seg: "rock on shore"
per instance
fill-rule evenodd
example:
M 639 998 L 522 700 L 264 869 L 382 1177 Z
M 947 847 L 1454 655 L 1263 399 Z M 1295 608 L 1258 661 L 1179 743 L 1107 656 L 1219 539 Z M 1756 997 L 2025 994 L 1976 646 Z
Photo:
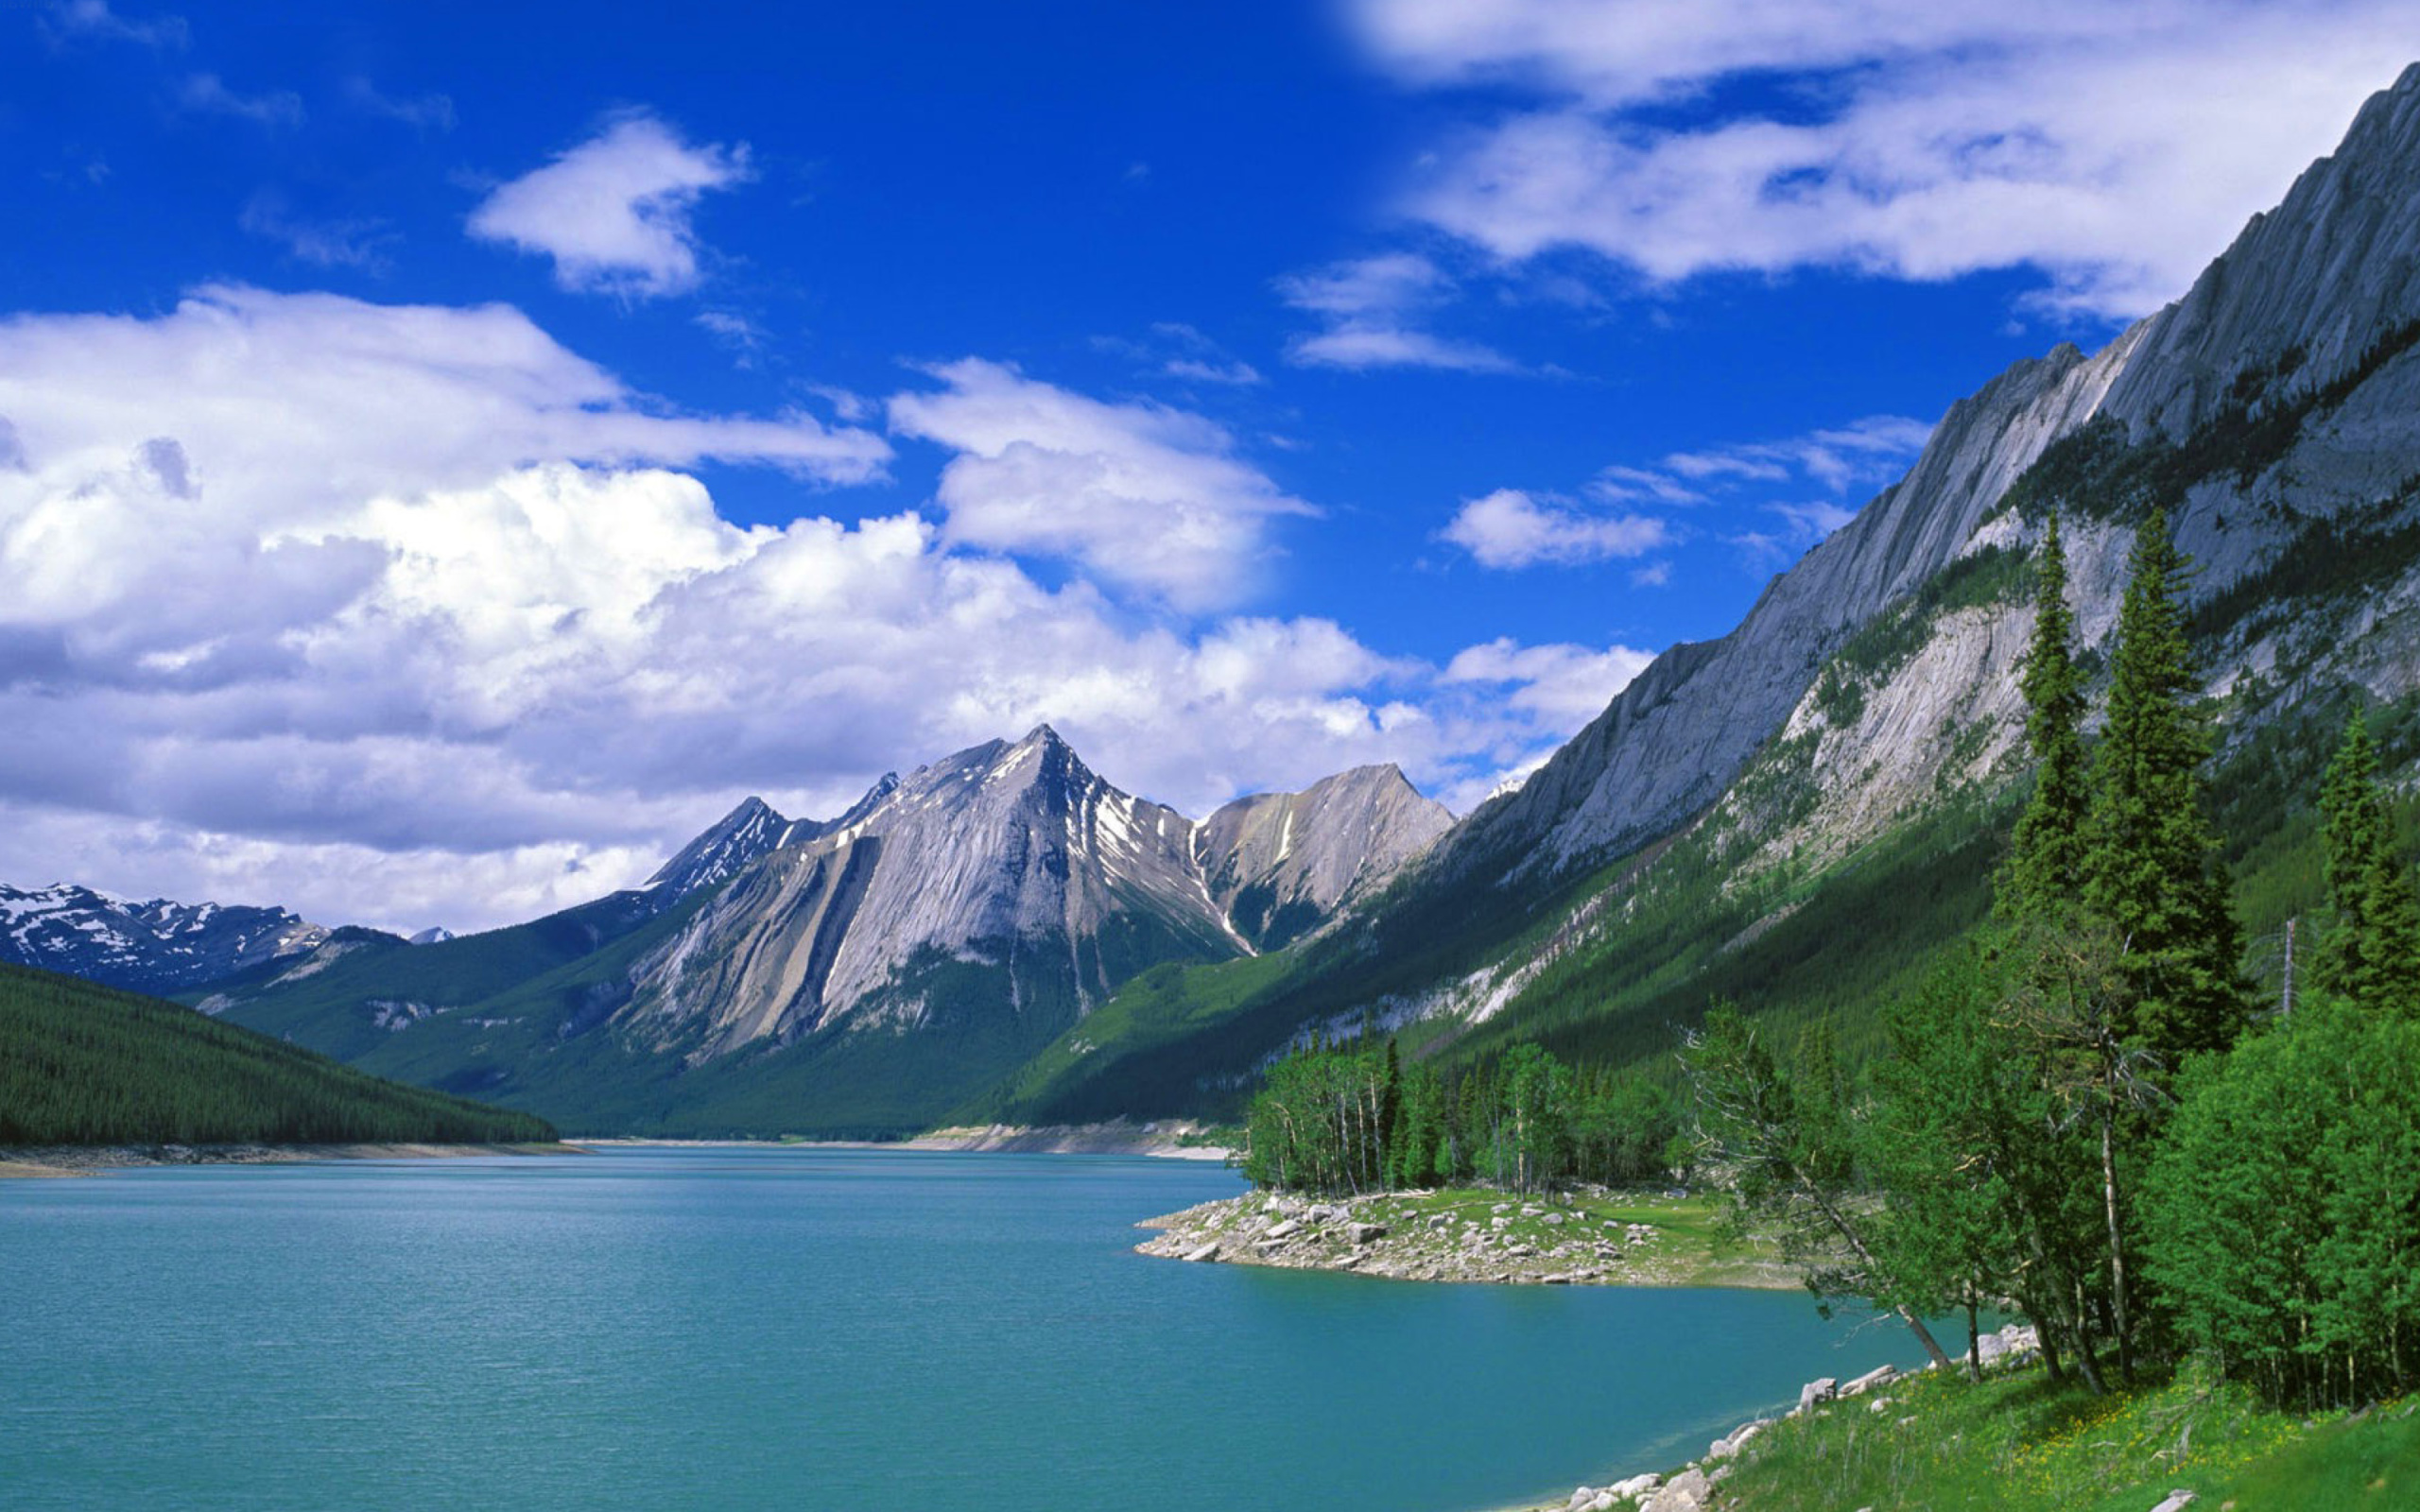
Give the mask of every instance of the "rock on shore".
M 1703 1217 L 1669 1201 L 1649 1208 L 1605 1195 L 1521 1195 L 1491 1191 L 1400 1192 L 1330 1202 L 1260 1192 L 1207 1203 L 1137 1225 L 1162 1232 L 1135 1247 L 1140 1253 L 1189 1261 L 1340 1270 L 1401 1280 L 1542 1284 L 1687 1285 L 1698 1284 L 1795 1285 L 1789 1274 L 1751 1257 L 1712 1257 L 1701 1223 L 1683 1228 L 1683 1217 Z
M 1668 1478 L 1656 1473 L 1643 1473 L 1601 1486 L 1577 1486 L 1559 1512 L 1705 1512 L 1720 1503 L 1715 1488 L 1729 1475 L 1732 1463 L 1760 1435 L 1782 1419 L 1759 1418 L 1741 1425 L 1710 1444 L 1706 1454 Z M 1806 1383 L 1788 1418 L 1820 1413 L 1855 1399 L 1865 1398 L 1868 1412 L 1887 1414 L 1892 1399 L 1878 1393 L 1906 1374 L 1887 1365 L 1843 1383 L 1828 1377 Z M 1987 1365 L 2029 1362 L 2039 1353 L 2038 1332 L 2026 1325 L 2014 1325 L 1978 1338 L 1979 1355 Z M 1556 1512 L 1553 1507 L 1540 1507 L 1532 1512 Z

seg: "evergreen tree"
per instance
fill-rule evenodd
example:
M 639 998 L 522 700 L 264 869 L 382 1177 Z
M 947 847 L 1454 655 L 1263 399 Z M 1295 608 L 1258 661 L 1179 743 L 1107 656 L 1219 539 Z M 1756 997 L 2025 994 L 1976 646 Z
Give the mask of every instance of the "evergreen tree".
M 2026 734 L 2036 764 L 2035 787 L 2015 829 L 2013 849 L 1996 889 L 1996 908 L 2003 919 L 2050 916 L 2074 904 L 2083 874 L 2083 833 L 2089 798 L 2082 727 L 2085 707 L 2083 679 L 2073 657 L 2074 621 L 2067 598 L 2067 571 L 2056 513 L 2049 520 L 2036 576 L 2036 625 L 2019 681 L 2027 707 Z
M 2120 1025 L 2121 1037 L 2159 1057 L 2172 1071 L 2188 1053 L 2226 1047 L 2244 1022 L 2248 988 L 2240 973 L 2241 942 L 2204 810 L 2202 767 L 2211 749 L 2181 606 L 2189 565 L 2174 546 L 2165 512 L 2156 509 L 2137 533 L 2119 623 L 2106 731 L 2096 760 L 2083 864 L 2084 903 L 2117 931 L 2136 982 L 2133 1022 Z
M 1950 1363 L 1915 1309 L 1899 1301 L 1888 1278 L 1887 1263 L 1865 1238 L 1870 1219 L 1862 1194 L 1841 1175 L 1850 1165 L 1834 1141 L 1838 1132 L 1820 1115 L 1810 1121 L 1797 1082 L 1737 1009 L 1719 1005 L 1686 1040 L 1682 1061 L 1692 1087 L 1698 1119 L 1697 1143 L 1704 1162 L 1730 1173 L 1734 1232 L 1776 1231 L 1785 1258 L 1806 1266 L 1807 1286 L 1819 1295 L 1874 1297 L 1899 1314 L 1936 1365 Z
M 2364 718 L 2357 712 L 2325 775 L 2322 798 L 2326 850 L 2325 875 L 2331 917 L 2314 973 L 2319 985 L 2370 1009 L 2410 1008 L 2420 1002 L 2420 898 L 2395 854 L 2390 815 L 2377 780 L 2377 762 Z

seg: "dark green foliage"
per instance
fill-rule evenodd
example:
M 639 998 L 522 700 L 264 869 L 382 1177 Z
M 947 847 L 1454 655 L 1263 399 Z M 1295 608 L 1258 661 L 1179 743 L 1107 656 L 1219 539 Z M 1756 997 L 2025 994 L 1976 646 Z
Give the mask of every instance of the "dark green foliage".
M 1805 1044 L 1794 1067 L 1776 1055 L 1756 1025 L 1729 1007 L 1717 1007 L 1686 1043 L 1683 1056 L 1693 1095 L 1700 1162 L 1727 1174 L 1733 1201 L 1733 1232 L 1768 1231 L 1777 1239 L 1784 1257 L 1806 1266 L 1807 1287 L 1821 1297 L 1862 1296 L 1898 1312 L 1936 1363 L 1946 1358 L 1914 1311 L 1898 1304 L 1899 1286 L 1868 1238 L 1872 1214 L 1856 1181 L 1856 1149 L 1840 1082 L 1842 1070 L 1826 1043 Z
M 2224 1048 L 2242 1024 L 2248 989 L 2238 971 L 2242 942 L 2216 861 L 2217 841 L 2204 811 L 2203 767 L 2211 747 L 2181 610 L 2188 565 L 2172 544 L 2165 513 L 2156 509 L 2136 535 L 2119 622 L 2104 737 L 2093 764 L 2093 794 L 2084 860 L 2084 904 L 2113 929 L 2124 948 L 2135 989 L 2131 1020 L 2117 1025 L 2120 1038 L 2141 1043 L 2173 1068 L 2189 1053 Z
M 511 1143 L 551 1140 L 555 1132 L 540 1119 L 368 1076 L 302 1049 L 221 1022 L 178 1005 L 104 988 L 76 978 L 13 966 L 0 966 L 0 1145 L 158 1143 Z
M 1996 905 L 2002 918 L 2041 917 L 2066 907 L 2078 897 L 2084 876 L 2083 834 L 2089 798 L 2082 727 L 2086 709 L 2083 681 L 2075 662 L 2073 613 L 2067 600 L 2067 573 L 2056 513 L 2050 515 L 2036 579 L 2036 626 L 2020 679 L 2027 708 L 2026 735 L 2035 765 L 2033 790 L 2015 828 L 2010 857 L 1999 878 Z
M 1533 1044 L 1516 1044 L 1495 1060 L 1468 1067 L 1448 1082 L 1430 1065 L 1403 1070 L 1392 1038 L 1378 1050 L 1366 1034 L 1357 1044 L 1303 1049 L 1272 1064 L 1250 1107 L 1243 1171 L 1261 1188 L 1347 1194 L 1478 1179 L 1520 1192 L 1544 1191 L 1576 1180 L 1629 1185 L 1659 1179 L 1678 1121 L 1668 1097 L 1649 1083 L 1574 1072 Z
M 2321 800 L 2326 851 L 2325 871 L 2330 918 L 2313 974 L 2319 985 L 2370 1010 L 2411 1012 L 2420 1008 L 2420 904 L 2409 871 L 2397 854 L 2392 815 L 2378 782 L 2377 756 L 2364 717 L 2357 713 L 2347 723 L 2344 739 L 2327 771 Z
M 2318 995 L 2288 1021 L 2196 1067 L 2152 1172 L 2145 1205 L 2151 1269 L 2187 1337 L 2275 1401 L 2304 1407 L 2346 1405 L 2411 1389 L 2420 1379 L 2420 1023 Z
M 1872 1227 L 1877 1275 L 1887 1300 L 1923 1312 L 1977 1311 L 1997 1297 L 2010 1297 L 2042 1328 L 2050 1359 L 2088 1363 L 2099 1317 L 2089 1301 L 2104 1295 L 2100 1211 L 2090 1198 L 2096 1164 L 2091 1143 L 2056 1097 L 2041 1063 L 2013 1033 L 2015 964 L 2010 952 L 1976 947 L 1950 954 L 1918 989 L 1896 999 L 1883 1010 L 1888 1050 L 1871 1067 L 1870 1095 L 1858 1139 L 1867 1178 L 1885 1197 L 1884 1211 Z

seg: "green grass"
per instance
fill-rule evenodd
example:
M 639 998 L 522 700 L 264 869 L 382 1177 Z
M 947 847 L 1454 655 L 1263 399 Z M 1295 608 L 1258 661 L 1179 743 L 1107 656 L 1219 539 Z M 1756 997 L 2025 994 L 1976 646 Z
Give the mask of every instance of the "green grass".
M 206 1017 L 189 1007 L 32 969 L 0 964 L 0 1145 L 96 1145 L 139 1143 L 520 1143 L 552 1140 L 553 1129 L 538 1118 L 370 1076 L 298 1047 Z
M 2412 1400 L 2386 1404 L 2355 1422 L 2341 1413 L 2310 1420 L 2268 1410 L 2244 1390 L 2191 1368 L 2169 1382 L 2095 1399 L 2079 1386 L 2055 1384 L 2036 1366 L 1990 1378 L 1976 1386 L 1956 1376 L 1926 1374 L 1780 1424 L 1756 1439 L 1723 1489 L 1741 1512 L 1773 1512 L 1873 1506 L 1947 1512 L 2028 1512 L 2051 1506 L 2083 1512 L 2145 1512 L 2172 1489 L 2192 1488 L 2211 1512 L 2231 1506 L 2238 1512 L 2380 1512 L 2420 1504 L 2420 1412 Z M 1890 1403 L 1880 1414 L 1869 1409 L 1877 1398 Z
M 1579 1232 L 1599 1233 L 1607 1224 L 1652 1226 L 1657 1240 L 1641 1257 L 1642 1274 L 1657 1285 L 1795 1287 L 1801 1284 L 1769 1246 L 1735 1243 L 1727 1236 L 1725 1200 L 1696 1194 L 1673 1199 L 1653 1192 L 1568 1193 L 1529 1197 L 1491 1188 L 1450 1188 L 1429 1193 L 1396 1193 L 1363 1203 L 1361 1209 L 1400 1226 L 1420 1226 L 1441 1213 L 1488 1226 L 1498 1216 L 1508 1220 L 1502 1231 L 1507 1243 L 1528 1245 L 1543 1251 Z M 1547 1225 L 1547 1213 L 1560 1214 L 1564 1223 Z M 1546 1210 L 1533 1215 L 1523 1211 L 1530 1207 Z

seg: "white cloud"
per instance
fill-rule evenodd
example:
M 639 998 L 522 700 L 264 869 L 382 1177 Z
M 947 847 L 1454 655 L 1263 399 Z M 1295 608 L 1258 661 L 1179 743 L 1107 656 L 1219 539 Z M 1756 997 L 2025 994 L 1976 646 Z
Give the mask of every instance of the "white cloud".
M 1783 482 L 1799 475 L 1837 491 L 1856 484 L 1880 482 L 1897 476 L 1921 451 L 1933 431 L 1929 423 L 1903 417 L 1875 416 L 1777 441 L 1744 443 L 1702 451 L 1669 453 L 1660 466 L 1669 473 L 1698 483 L 1725 478 L 1760 482 Z
M 216 73 L 202 73 L 189 76 L 179 88 L 178 101 L 187 109 L 243 119 L 267 128 L 290 128 L 302 125 L 305 112 L 300 96 L 289 91 L 275 91 L 245 95 L 230 88 Z
M 1611 558 L 1641 556 L 1664 546 L 1668 541 L 1668 528 L 1659 517 L 1638 515 L 1597 516 L 1542 502 L 1523 490 L 1503 489 L 1465 503 L 1441 535 L 1467 551 L 1485 567 L 1513 570 L 1541 564 L 1576 565 Z
M 1582 510 L 1547 496 L 1508 488 L 1464 503 L 1442 534 L 1488 568 L 1514 569 L 1547 563 L 1568 565 L 1647 555 L 1677 542 L 1668 519 L 1639 510 L 1640 507 L 1690 509 L 1744 503 L 1739 495 L 1776 486 L 1812 485 L 1841 494 L 1854 486 L 1877 485 L 1898 476 L 1922 451 L 1932 427 L 1902 417 L 1876 416 L 1779 440 L 1740 443 L 1668 454 L 1653 466 L 1623 464 L 1605 467 L 1580 490 L 1592 502 L 1618 514 Z M 1789 541 L 1808 544 L 1854 518 L 1854 509 L 1839 501 L 1762 503 L 1757 507 L 1789 522 L 1788 537 L 1753 531 L 1731 537 L 1759 566 L 1788 557 Z M 1634 569 L 1634 586 L 1663 586 L 1670 580 L 1668 560 Z
M 400 238 L 381 219 L 314 220 L 297 214 L 283 197 L 265 190 L 249 200 L 238 221 L 245 232 L 283 244 L 295 258 L 320 266 L 349 266 L 382 273 L 388 266 L 386 248 Z
M 1654 659 L 1654 653 L 1618 644 L 1600 650 L 1566 644 L 1523 646 L 1506 637 L 1461 650 L 1449 662 L 1442 678 L 1447 683 L 1483 683 L 1510 689 L 1509 701 L 1515 708 L 1530 710 L 1575 729 L 1593 718 Z
M 1414 87 L 1512 86 L 1531 102 L 1442 152 L 1408 202 L 1413 215 L 1512 262 L 1566 246 L 1596 251 L 1661 284 L 1713 270 L 1777 271 L 1818 265 L 1922 281 L 2021 265 L 2048 274 L 2047 305 L 2106 317 L 2139 315 L 2173 296 L 2311 160 L 2332 148 L 2365 94 L 2387 85 L 2406 58 L 2390 40 L 2413 35 L 2420 4 L 2391 0 L 2316 6 L 2293 0 L 2157 0 L 2128 6 L 2065 0 L 2017 7 L 1951 6 L 1904 0 L 1814 6 L 1720 0 L 1686 7 L 1516 0 L 1477 8 L 1416 0 L 1362 0 L 1353 9 L 1361 36 L 1379 63 Z M 1789 100 L 1786 112 L 1678 119 L 1651 110 L 1745 76 L 1763 76 Z
M 940 443 L 959 454 L 942 471 L 937 498 L 947 513 L 946 539 L 955 545 L 1073 560 L 1110 581 L 1156 595 L 1184 609 L 1204 609 L 1236 602 L 1253 591 L 1274 552 L 1266 529 L 1271 517 L 1316 512 L 1236 455 L 1231 435 L 1200 415 L 1151 404 L 1108 404 L 1026 377 L 1011 368 L 971 358 L 929 369 L 943 390 L 896 394 L 887 405 L 893 431 Z
M 1191 357 L 1174 357 L 1163 364 L 1162 370 L 1167 375 L 1187 380 L 1236 387 L 1259 385 L 1266 379 L 1250 364 L 1239 361 L 1218 363 Z
M 1298 785 L 1357 762 L 1396 761 L 1431 791 L 1461 794 L 1567 737 L 1607 683 L 1583 657 L 1497 648 L 1457 672 L 1376 651 L 1324 619 L 1138 617 L 1091 585 L 1089 557 L 1129 550 L 1120 523 L 1064 545 L 1081 571 L 1055 587 L 918 513 L 739 528 L 687 469 L 705 459 L 786 468 L 809 485 L 872 477 L 888 455 L 879 438 L 809 420 L 667 414 L 507 308 L 408 307 L 221 287 L 156 317 L 21 316 L 0 323 L 0 809 L 9 881 L 76 879 L 134 894 L 283 902 L 327 921 L 475 927 L 525 917 L 640 880 L 670 849 L 751 790 L 797 814 L 833 814 L 878 772 L 1051 720 L 1114 782 L 1200 814 L 1240 790 Z M 1157 480 L 1137 498 L 1183 488 L 1175 512 L 1237 510 L 1253 528 L 1296 505 L 1231 455 L 1217 426 L 1176 411 L 1088 400 L 986 363 L 959 363 L 895 404 L 906 431 L 947 437 L 966 465 L 1028 452 Z M 1225 577 L 1145 559 L 1141 575 L 1172 587 Z M 1001 503 L 981 472 L 959 500 L 980 513 Z
M 456 109 L 452 97 L 439 92 L 418 96 L 398 96 L 387 94 L 366 77 L 355 76 L 347 81 L 346 96 L 358 108 L 373 115 L 395 121 L 424 130 L 452 130 L 456 124 Z
M 53 35 L 75 38 L 130 42 L 161 50 L 182 49 L 190 44 L 190 26 L 183 17 L 165 13 L 143 21 L 115 13 L 106 0 L 67 0 L 50 5 L 47 21 Z
M 1427 313 L 1456 296 L 1456 283 L 1431 260 L 1419 254 L 1396 252 L 1337 264 L 1314 272 L 1292 275 L 1279 281 L 1279 294 L 1289 306 L 1321 317 L 1325 329 L 1295 339 L 1287 350 L 1289 360 L 1301 365 L 1336 367 L 1357 370 L 1384 367 L 1422 367 L 1478 372 L 1517 371 L 1513 361 L 1485 346 L 1442 338 L 1421 328 Z
M 689 145 L 661 120 L 642 112 L 621 116 L 596 136 L 541 168 L 498 187 L 475 210 L 468 223 L 472 235 L 552 258 L 557 283 L 565 289 L 642 298 L 676 294 L 696 286 L 700 278 L 692 214 L 702 194 L 742 181 L 750 176 L 746 146 Z
M 1173 321 L 1153 322 L 1146 338 L 1138 340 L 1118 336 L 1097 336 L 1091 345 L 1171 377 L 1190 383 L 1233 387 L 1252 387 L 1266 381 L 1257 369 L 1231 353 L 1219 343 L 1190 324 Z

